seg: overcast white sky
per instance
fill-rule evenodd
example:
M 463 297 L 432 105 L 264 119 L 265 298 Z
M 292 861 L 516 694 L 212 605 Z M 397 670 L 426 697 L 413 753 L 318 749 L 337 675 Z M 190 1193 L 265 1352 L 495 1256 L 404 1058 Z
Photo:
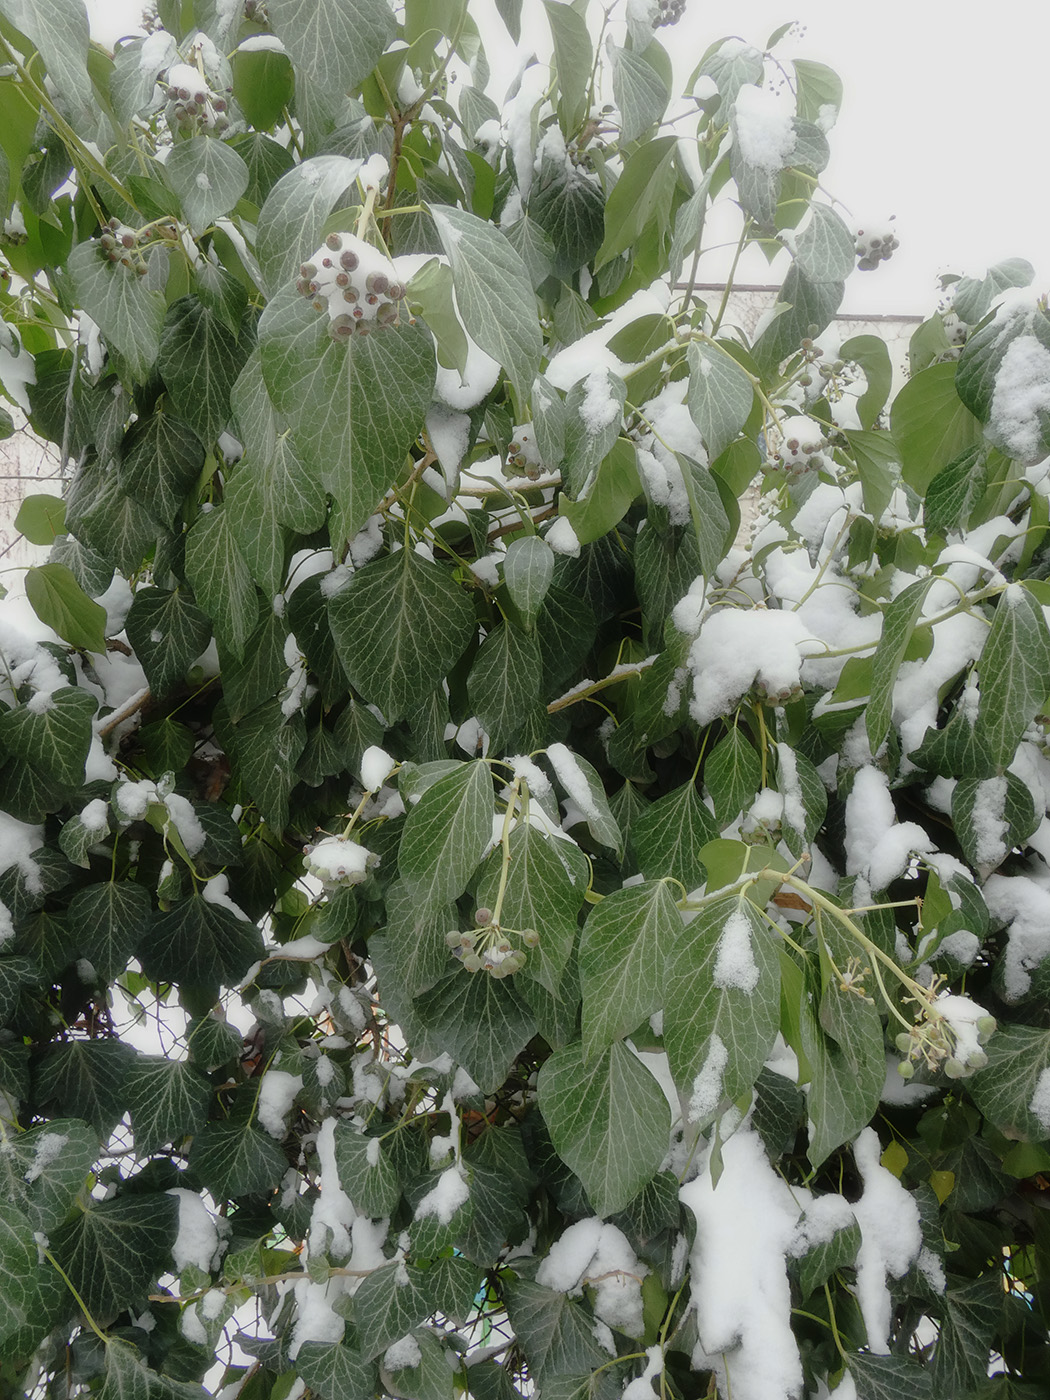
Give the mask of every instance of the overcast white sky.
M 793 18 L 806 27 L 802 38 L 784 41 L 778 53 L 824 61 L 839 72 L 846 86 L 843 113 L 831 136 L 832 162 L 822 182 L 860 220 L 881 220 L 894 213 L 902 248 L 875 273 L 857 273 L 847 286 L 845 311 L 928 313 L 935 305 L 937 272 L 950 269 L 981 274 L 987 265 L 1008 256 L 1025 256 L 1035 265 L 1039 289 L 1050 290 L 1050 182 L 1045 174 L 1049 119 L 1045 101 L 1045 67 L 1050 50 L 1050 8 L 1041 0 L 829 0 L 737 0 L 734 4 L 688 0 L 682 22 L 659 32 L 684 80 L 709 42 L 733 33 L 762 47 L 774 28 Z M 87 0 L 99 41 L 110 42 L 137 25 L 141 0 Z M 742 270 L 744 280 L 778 282 L 781 277 L 758 256 Z M 471 11 L 480 19 L 487 8 L 493 22 L 482 31 L 502 34 L 494 0 L 471 0 Z M 716 280 L 721 270 L 714 257 L 699 270 L 702 280 Z M 525 27 L 528 35 L 544 35 L 547 27 L 542 19 Z

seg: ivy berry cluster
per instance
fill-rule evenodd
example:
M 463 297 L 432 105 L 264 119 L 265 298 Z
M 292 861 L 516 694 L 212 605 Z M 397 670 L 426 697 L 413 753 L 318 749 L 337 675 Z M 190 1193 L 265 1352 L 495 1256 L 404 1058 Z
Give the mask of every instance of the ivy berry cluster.
M 683 16 L 686 5 L 686 0 L 659 0 L 658 10 L 652 21 L 652 27 L 655 29 L 672 25 L 678 22 Z
M 140 276 L 147 274 L 147 264 L 139 249 L 140 238 L 138 232 L 113 217 L 100 235 L 99 244 L 103 258 L 110 263 L 120 265 Z
M 502 979 L 515 974 L 523 969 L 527 960 L 527 955 L 523 948 L 514 948 L 506 934 L 518 930 L 505 930 L 495 918 L 492 910 L 486 907 L 478 907 L 474 917 L 477 928 L 469 930 L 451 929 L 446 935 L 446 943 L 469 973 L 484 971 L 496 979 Z M 536 947 L 540 940 L 538 931 L 530 928 L 520 931 L 519 935 L 526 947 Z
M 301 265 L 296 287 L 302 296 L 308 298 L 316 311 L 329 313 L 331 338 L 346 341 L 354 334 L 367 335 L 376 327 L 390 327 L 400 325 L 400 305 L 406 293 L 405 285 L 396 279 L 392 265 L 372 246 L 353 236 L 336 232 L 329 234 L 322 248 Z
M 164 90 L 168 99 L 167 118 L 185 134 L 205 134 L 222 135 L 231 127 L 228 113 L 228 98 L 231 88 L 224 93 L 216 92 L 199 72 L 189 64 L 178 63 L 169 70 Z
M 886 226 L 867 230 L 857 229 L 855 249 L 858 260 L 857 264 L 858 270 L 873 270 L 879 266 L 880 262 L 889 260 L 893 253 L 900 245 L 894 231 Z

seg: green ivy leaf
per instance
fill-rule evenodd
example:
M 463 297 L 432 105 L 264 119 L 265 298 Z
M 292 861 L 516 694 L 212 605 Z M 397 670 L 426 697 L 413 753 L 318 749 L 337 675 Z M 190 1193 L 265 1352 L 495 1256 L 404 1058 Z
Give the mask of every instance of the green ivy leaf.
M 993 778 L 974 776 L 960 777 L 952 793 L 951 814 L 956 834 L 967 860 L 976 869 L 986 866 L 997 867 L 1013 848 L 1024 845 L 1038 826 L 1042 816 L 1036 812 L 1030 789 L 1016 774 L 1008 772 Z M 994 826 L 1001 821 L 1001 835 L 995 835 Z M 987 829 L 990 816 L 993 830 Z
M 745 371 L 729 353 L 712 345 L 690 341 L 688 348 L 689 377 L 688 402 L 690 415 L 703 437 L 709 461 L 714 462 L 741 430 L 751 411 L 754 395 L 752 384 Z
M 335 1157 L 340 1184 L 359 1212 L 376 1219 L 392 1215 L 400 1199 L 401 1189 L 397 1174 L 388 1154 L 383 1152 L 383 1139 L 374 1137 L 367 1137 L 348 1123 L 340 1121 L 335 1125 Z
M 280 1147 L 270 1136 L 258 1128 L 232 1119 L 208 1123 L 195 1135 L 188 1165 L 194 1175 L 212 1194 L 217 1201 L 270 1192 L 276 1186 L 287 1170 L 288 1164 Z
M 93 735 L 92 721 L 98 705 L 95 697 L 78 687 L 70 686 L 56 690 L 49 696 L 40 695 L 40 702 L 34 701 L 0 712 L 0 748 L 36 767 L 50 780 L 61 786 L 77 786 L 84 781 L 84 766 Z
M 190 968 L 195 985 L 214 987 L 237 984 L 252 964 L 262 956 L 262 935 L 256 925 L 237 916 L 223 905 L 210 901 L 202 894 L 195 894 L 155 918 L 148 930 L 142 930 L 139 952 L 144 971 L 154 980 L 181 982 Z
M 853 272 L 856 258 L 854 237 L 839 214 L 829 205 L 810 203 L 810 220 L 797 238 L 795 257 L 800 270 L 812 282 L 842 282 Z
M 854 1138 L 876 1111 L 885 1077 L 885 1062 L 882 1025 L 875 1006 L 830 982 L 820 1000 L 820 1022 L 806 1002 L 801 1006 L 801 1043 L 811 1071 L 808 1105 L 812 1126 L 807 1156 L 814 1167 L 819 1167 L 836 1147 Z
M 559 498 L 559 513 L 567 518 L 580 544 L 587 544 L 604 536 L 621 521 L 641 490 L 635 445 L 626 438 L 615 438 L 611 449 L 590 472 L 581 484 L 579 497 L 573 501 L 564 491 Z
M 212 1085 L 190 1062 L 170 1060 L 162 1056 L 140 1055 L 129 1069 L 124 1084 L 133 1129 L 136 1153 L 144 1158 L 169 1143 L 175 1142 L 203 1127 L 213 1095 Z
M 642 873 L 647 879 L 654 880 L 670 877 L 680 882 L 688 892 L 704 882 L 706 873 L 699 857 L 699 850 L 720 833 L 712 814 L 702 801 L 693 782 L 689 781 L 648 805 L 631 825 L 630 840 Z
M 15 517 L 14 526 L 29 542 L 39 546 L 50 546 L 65 529 L 65 504 L 61 497 L 49 494 L 32 494 L 24 497 Z
M 505 368 L 521 404 L 526 403 L 539 363 L 543 341 L 535 311 L 536 302 L 525 264 L 500 232 L 489 223 L 468 212 L 448 206 L 432 205 L 430 211 L 452 270 L 457 303 L 465 328 L 477 345 Z
M 296 1372 L 319 1400 L 369 1400 L 376 1390 L 375 1365 L 354 1348 L 341 1344 L 329 1345 L 319 1342 L 305 1342 L 300 1346 L 296 1359 Z
M 581 936 L 579 963 L 583 1004 L 582 1035 L 584 1051 L 588 1059 L 634 1030 L 664 1003 L 665 964 L 681 932 L 681 919 L 672 890 L 663 881 L 653 881 L 610 892 L 589 915 Z
M 444 569 L 409 549 L 375 560 L 353 574 L 348 583 L 330 598 L 329 607 L 332 633 L 339 658 L 353 686 L 365 699 L 377 705 L 390 723 L 421 702 L 445 676 L 468 645 L 474 630 L 474 613 L 468 596 Z
M 537 981 L 556 997 L 577 935 L 577 918 L 588 884 L 587 859 L 575 843 L 545 834 L 529 823 L 517 822 L 508 840 L 510 862 L 503 894 L 501 921 L 506 927 L 519 930 L 534 929 L 541 935 L 538 946 L 527 949 L 527 961 L 522 975 Z M 477 886 L 478 906 L 492 908 L 497 898 L 503 870 L 503 850 L 498 846 L 484 865 Z
M 752 350 L 753 357 L 763 371 L 771 369 L 799 349 L 803 339 L 822 332 L 832 321 L 841 304 L 844 293 L 844 283 L 840 280 L 815 282 L 808 278 L 797 263 L 793 263 L 786 276 L 773 310 L 778 313 L 758 338 Z
M 26 595 L 38 618 L 72 646 L 83 650 L 101 653 L 105 651 L 106 612 L 100 605 L 88 597 L 68 567 L 58 562 L 28 568 L 25 577 Z
M 739 1099 L 752 1089 L 779 1029 L 780 966 L 778 952 L 750 901 L 734 896 L 706 907 L 680 933 L 665 983 L 664 1039 L 672 1074 L 683 1093 L 691 1093 L 690 1118 L 704 1128 L 727 1102 Z
M 199 478 L 205 462 L 205 450 L 195 431 L 170 413 L 155 412 L 133 424 L 120 445 L 118 479 L 125 492 L 163 520 L 170 521 L 181 509 L 186 495 Z
M 461 970 L 439 983 L 418 1000 L 417 1007 L 425 1028 L 426 1041 L 434 1057 L 446 1052 L 467 1071 L 484 1094 L 492 1093 L 504 1082 L 515 1059 L 536 1032 L 536 1023 L 531 1011 L 508 981 L 498 981 L 485 973 L 467 974 Z
M 603 242 L 595 257 L 596 270 L 618 257 L 640 241 L 652 219 L 661 229 L 667 224 L 675 180 L 674 157 L 677 137 L 664 135 L 639 146 L 626 160 L 622 174 L 613 189 L 605 208 L 605 233 Z
M 531 535 L 514 539 L 508 547 L 504 562 L 504 580 L 511 599 L 528 626 L 534 622 L 552 581 L 555 561 L 553 551 L 538 535 Z
M 6 1139 L 6 1150 L 0 1157 L 0 1198 L 22 1214 L 32 1229 L 48 1234 L 63 1223 L 85 1185 L 98 1156 L 98 1137 L 86 1123 L 77 1119 L 56 1118 Z
M 901 473 L 900 452 L 889 433 L 847 430 L 846 441 L 856 463 L 862 486 L 864 507 L 875 523 L 879 521 L 890 502 L 894 489 L 899 485 Z
M 858 1400 L 931 1400 L 932 1393 L 930 1373 L 915 1360 L 902 1357 L 850 1353 L 847 1362 L 849 1373 L 853 1380 Z
M 893 373 L 889 352 L 884 341 L 873 335 L 860 335 L 851 338 L 841 344 L 839 354 L 844 361 L 857 364 L 865 375 L 866 389 L 857 401 L 857 413 L 863 429 L 871 430 L 890 395 Z
M 8 1200 L 0 1200 L 0 1348 L 5 1357 L 12 1354 L 27 1359 L 52 1326 L 51 1320 L 60 1313 L 68 1295 L 56 1271 L 47 1263 L 41 1261 L 32 1223 Z
M 1030 1107 L 1041 1077 L 1050 1065 L 1050 1032 L 1030 1025 L 1000 1025 L 985 1047 L 989 1064 L 969 1080 L 967 1086 L 970 1096 L 979 1109 L 999 1130 L 1020 1141 L 1039 1142 L 1050 1139 L 1050 1134 L 1045 1119 L 1037 1116 Z
M 476 655 L 467 680 L 467 693 L 470 706 L 490 738 L 492 752 L 505 752 L 525 721 L 538 705 L 541 671 L 539 647 L 535 635 L 506 622 L 489 632 Z
M 185 219 L 195 231 L 202 232 L 218 218 L 229 213 L 248 188 L 249 172 L 242 158 L 222 140 L 204 135 L 197 135 L 188 140 L 175 143 L 163 167 L 165 182 L 180 200 Z
M 903 480 L 922 497 L 936 473 L 980 442 L 982 435 L 979 422 L 961 400 L 956 390 L 956 364 L 950 362 L 932 365 L 912 375 L 894 400 L 891 411 L 891 429 L 900 450 Z
M 647 50 L 640 52 L 617 47 L 610 39 L 606 48 L 612 60 L 613 94 L 622 119 L 620 137 L 621 143 L 625 145 L 639 138 L 664 116 L 671 93 L 663 73 L 646 56 L 655 51 L 666 58 L 658 43 L 654 40 Z
M 549 1380 L 555 1377 L 582 1374 L 604 1364 L 609 1358 L 595 1339 L 593 1319 L 585 1309 L 567 1296 L 522 1277 L 507 1281 L 506 1301 L 513 1332 L 534 1362 L 538 1379 L 545 1389 Z
M 249 637 L 256 627 L 259 611 L 258 596 L 247 563 L 235 540 L 224 506 L 217 506 L 200 514 L 190 529 L 186 541 L 186 572 L 199 602 L 210 618 L 217 637 L 233 655 L 239 658 Z
M 53 1252 L 94 1317 L 110 1317 L 148 1293 L 152 1282 L 169 1266 L 175 1236 L 178 1207 L 175 1199 L 165 1193 L 146 1192 L 94 1203 L 52 1237 Z
M 267 306 L 259 325 L 263 372 L 275 408 L 287 421 L 307 471 L 333 495 L 335 510 L 334 534 L 350 539 L 366 522 L 392 483 L 403 473 L 407 451 L 422 426 L 435 381 L 434 346 L 428 330 L 405 320 L 347 344 L 333 340 L 328 331 L 329 321 L 291 287 L 282 288 Z
M 995 1273 L 988 1273 L 974 1280 L 949 1287 L 943 1295 L 943 1315 L 932 1367 L 932 1384 L 936 1394 L 961 1396 L 974 1393 L 987 1379 L 990 1353 L 994 1350 L 993 1339 L 1001 1316 L 1003 1302 L 1001 1282 Z
M 363 1355 L 369 1360 L 380 1355 L 394 1342 L 424 1322 L 437 1309 L 432 1276 L 434 1270 L 424 1271 L 411 1265 L 393 1265 L 377 1269 L 362 1281 L 354 1296 L 354 1310 L 358 1335 L 365 1340 Z M 408 1274 L 408 1283 L 403 1281 L 402 1270 Z
M 835 120 L 842 101 L 843 85 L 837 73 L 825 64 L 805 59 L 794 59 L 792 63 L 797 81 L 796 108 L 799 117 L 809 121 L 826 123 L 825 129 L 829 129 Z
M 289 821 L 289 797 L 296 783 L 296 765 L 306 745 L 306 729 L 301 713 L 285 717 L 277 700 L 260 707 L 240 722 L 226 738 L 235 755 L 245 787 L 271 826 L 281 832 Z
M 44 8 L 29 0 L 0 0 L 0 13 L 33 43 L 43 60 L 50 78 L 61 95 L 64 105 L 82 121 L 90 122 L 93 114 L 92 90 L 88 70 L 89 32 L 85 5 L 78 0 L 58 0 Z
M 721 829 L 749 807 L 761 782 L 761 766 L 758 754 L 742 729 L 734 725 L 712 750 L 703 769 L 704 783 L 714 802 L 716 821 Z
M 872 661 L 871 694 L 865 717 L 869 745 L 873 754 L 877 753 L 889 732 L 892 719 L 892 696 L 899 669 L 933 580 L 929 576 L 908 586 L 884 607 L 882 633 Z
M 151 917 L 152 909 L 148 891 L 141 885 L 126 880 L 93 884 L 77 891 L 70 902 L 68 915 L 72 928 L 78 930 L 79 945 L 102 980 L 107 983 L 124 971 Z
M 244 360 L 237 340 L 220 317 L 195 296 L 186 296 L 174 303 L 166 316 L 157 359 L 157 368 L 169 391 L 173 409 L 205 444 L 212 445 L 229 422 L 231 392 Z
M 326 93 L 341 95 L 359 87 L 397 34 L 394 18 L 385 0 L 317 0 L 306 6 L 298 0 L 273 0 L 267 8 L 273 29 L 280 38 L 297 69 L 313 84 Z
M 189 600 L 184 589 L 169 592 L 155 587 L 137 590 L 125 624 L 127 635 L 144 670 L 152 692 L 156 696 L 164 695 L 181 682 L 193 661 L 206 649 L 211 636 L 211 625 L 207 616 Z
M 295 279 L 304 260 L 316 250 L 322 240 L 324 225 L 340 197 L 355 179 L 362 162 L 337 155 L 315 156 L 297 165 L 275 182 L 261 209 L 257 229 L 256 250 L 265 291 L 272 297 L 281 287 Z M 297 0 L 281 0 L 289 10 Z M 326 7 L 317 6 L 318 15 Z
M 560 97 L 557 106 L 559 121 L 566 138 L 575 134 L 586 112 L 593 59 L 593 48 L 585 17 L 571 7 L 561 4 L 556 0 L 543 0 L 551 30 L 554 48 L 554 63 Z
M 846 1227 L 835 1230 L 830 1239 L 822 1240 L 811 1248 L 799 1261 L 799 1282 L 804 1298 L 824 1285 L 838 1269 L 852 1267 L 855 1263 L 861 1243 L 860 1226 L 852 1219 Z
M 992 761 L 1001 772 L 1013 761 L 1017 745 L 1030 721 L 1040 712 L 1050 692 L 1050 632 L 1041 606 L 1027 589 L 1018 584 L 1009 586 L 998 602 L 989 634 L 979 658 L 980 700 L 974 731 L 974 743 L 987 749 Z
M 144 379 L 157 357 L 165 314 L 165 301 L 161 292 L 150 287 L 150 278 L 137 275 L 133 268 L 109 262 L 98 243 L 90 240 L 78 244 L 70 255 L 67 264 L 77 301 L 98 325 L 107 342 L 124 358 L 131 374 L 137 379 Z
M 589 1063 L 580 1043 L 555 1052 L 542 1066 L 538 1080 L 539 1105 L 560 1158 L 580 1177 L 596 1212 L 604 1216 L 624 1208 L 659 1168 L 667 1149 L 671 1118 L 668 1102 L 653 1076 L 623 1043 L 618 1041 Z
M 561 166 L 550 168 L 545 165 L 534 182 L 529 197 L 528 214 L 552 246 L 553 274 L 567 281 L 593 259 L 603 240 L 605 204 L 600 186 L 578 170 Z
M 41 1103 L 53 1103 L 60 1114 L 76 1115 L 92 1125 L 101 1139 L 107 1138 L 125 1111 L 124 1085 L 127 1074 L 136 1057 L 136 1052 L 129 1046 L 115 1039 L 103 1040 L 70 1040 L 54 1046 L 46 1052 L 37 1069 L 35 1087 Z
M 437 909 L 462 893 L 491 842 L 494 805 L 491 775 L 484 761 L 463 764 L 429 788 L 409 812 L 401 838 L 398 860 L 403 880 L 424 909 Z

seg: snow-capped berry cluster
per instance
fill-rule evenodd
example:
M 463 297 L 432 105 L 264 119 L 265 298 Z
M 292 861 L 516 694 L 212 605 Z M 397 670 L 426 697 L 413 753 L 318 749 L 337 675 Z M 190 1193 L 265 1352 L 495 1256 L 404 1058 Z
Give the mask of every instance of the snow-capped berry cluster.
M 230 128 L 230 119 L 227 112 L 229 93 L 215 92 L 202 74 L 190 64 L 178 63 L 169 69 L 164 87 L 168 100 L 167 114 L 169 123 L 190 134 L 209 133 L 220 135 Z
M 406 293 L 405 285 L 397 280 L 395 269 L 383 253 L 361 239 L 347 233 L 332 233 L 310 259 L 302 264 L 296 286 L 301 295 L 310 299 L 315 310 L 327 313 L 330 319 L 330 333 L 334 339 L 347 340 L 354 334 L 366 335 L 377 326 L 397 326 L 400 322 L 400 305 Z
M 104 259 L 111 263 L 121 265 L 141 276 L 147 273 L 147 265 L 139 249 L 140 238 L 138 232 L 114 217 L 100 235 L 99 244 Z
M 784 426 L 784 435 L 772 456 L 769 465 L 771 470 L 782 472 L 789 477 L 797 478 L 820 469 L 825 463 L 824 453 L 829 445 L 821 426 L 813 420 L 803 415 L 787 420 Z
M 524 476 L 534 480 L 542 475 L 542 467 L 531 423 L 515 427 L 513 440 L 509 443 L 504 471 L 508 477 Z
M 305 872 L 320 880 L 326 888 L 339 888 L 360 884 L 366 879 L 369 873 L 379 862 L 379 856 L 345 836 L 329 836 L 312 845 L 306 845 L 303 849 Z
M 920 1004 L 915 1025 L 908 1031 L 897 1034 L 896 1045 L 903 1057 L 897 1069 L 903 1078 L 909 1079 L 914 1075 L 916 1063 L 922 1063 L 930 1072 L 942 1068 L 949 1079 L 967 1078 L 987 1065 L 988 1058 L 982 1047 L 996 1030 L 996 1020 L 982 1007 L 961 995 L 943 995 Z
M 652 20 L 653 29 L 676 24 L 682 17 L 685 10 L 686 0 L 659 0 L 658 12 Z
M 855 246 L 858 270 L 874 270 L 881 261 L 887 261 L 900 244 L 893 229 L 887 223 L 857 230 Z
M 517 932 L 526 948 L 539 945 L 539 934 L 535 929 L 505 930 L 494 920 L 492 911 L 484 906 L 475 911 L 476 928 L 471 930 L 450 929 L 446 934 L 446 943 L 468 972 L 484 971 L 498 980 L 516 974 L 526 965 L 527 955 L 523 948 L 515 948 L 506 936 L 506 932 Z

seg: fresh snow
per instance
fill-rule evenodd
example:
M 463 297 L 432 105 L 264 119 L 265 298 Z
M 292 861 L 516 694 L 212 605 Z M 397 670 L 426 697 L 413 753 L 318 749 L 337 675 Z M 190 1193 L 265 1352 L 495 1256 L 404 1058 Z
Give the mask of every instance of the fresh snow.
M 1034 335 L 1019 335 L 1010 342 L 996 373 L 991 405 L 990 427 L 1011 456 L 1031 465 L 1044 455 L 1041 415 L 1050 414 L 1050 352 Z
M 1050 1137 L 1050 1066 L 1041 1071 L 1028 1106 L 1030 1112 L 1038 1121 L 1045 1136 Z
M 760 1138 L 751 1128 L 742 1128 L 722 1144 L 722 1174 L 714 1185 L 709 1151 L 699 1176 L 681 1188 L 680 1198 L 696 1217 L 697 1230 L 691 1256 L 691 1295 L 699 1337 L 692 1361 L 697 1370 L 713 1368 L 719 1376 L 720 1392 L 739 1400 L 796 1400 L 803 1387 L 802 1367 L 791 1325 L 791 1294 L 785 1259 L 800 1211 L 791 1190 L 770 1165 Z
M 743 84 L 739 89 L 734 106 L 734 121 L 733 126 L 737 148 L 741 157 L 747 164 L 773 175 L 789 165 L 796 141 L 792 125 L 793 111 L 777 94 L 766 88 L 760 88 L 752 84 Z
M 749 994 L 753 992 L 759 980 L 759 970 L 754 957 L 751 925 L 741 903 L 733 910 L 725 924 L 718 946 L 712 981 L 718 988 L 736 990 Z
M 865 1325 L 869 1349 L 875 1354 L 888 1355 L 892 1305 L 886 1278 L 901 1278 L 917 1257 L 922 1246 L 919 1212 L 914 1198 L 893 1174 L 881 1165 L 879 1140 L 873 1128 L 865 1128 L 854 1142 L 854 1157 L 864 1184 L 863 1194 L 852 1209 L 861 1227 L 862 1241 L 857 1260 L 857 1295 Z

